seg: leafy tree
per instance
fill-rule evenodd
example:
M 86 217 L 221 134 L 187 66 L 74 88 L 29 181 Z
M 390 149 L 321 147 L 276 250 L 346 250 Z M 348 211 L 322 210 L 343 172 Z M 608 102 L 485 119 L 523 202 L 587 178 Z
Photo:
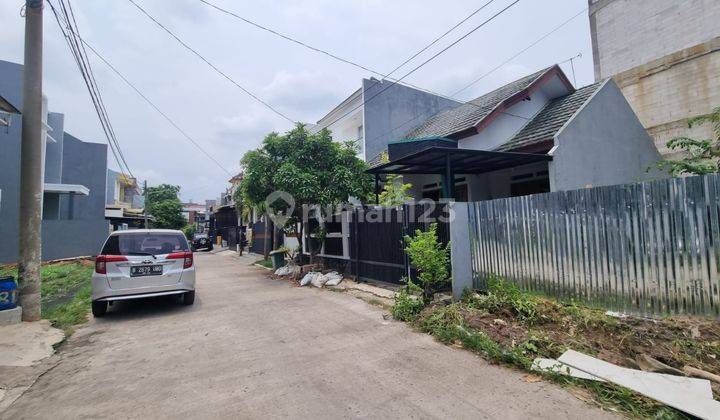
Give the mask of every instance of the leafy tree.
M 385 206 L 394 206 L 401 205 L 408 201 L 413 200 L 413 198 L 407 191 L 412 188 L 412 184 L 403 182 L 403 178 L 401 175 L 389 174 L 383 187 L 383 189 L 379 195 L 379 204 Z
M 412 188 L 412 184 L 403 182 L 403 178 L 401 175 L 393 174 L 388 174 L 383 189 L 378 196 L 379 204 L 385 206 L 394 206 L 401 205 L 407 201 L 413 200 L 412 196 L 407 193 Z M 386 151 L 382 156 L 381 161 L 386 164 L 389 160 Z
M 684 174 L 701 175 L 720 172 L 720 107 L 717 107 L 709 114 L 693 118 L 688 121 L 689 129 L 704 124 L 711 124 L 713 129 L 713 138 L 709 139 L 694 139 L 687 137 L 680 137 L 674 138 L 666 144 L 672 150 L 684 152 L 684 157 L 677 159 L 669 159 L 663 160 L 657 164 L 662 169 L 667 169 L 672 176 L 680 176 Z
M 180 187 L 166 184 L 163 184 L 156 187 L 147 187 L 147 197 L 145 205 L 148 212 L 154 217 L 153 226 L 158 228 L 175 229 L 180 229 L 185 225 L 185 221 L 182 215 L 182 205 L 177 195 L 180 191 Z
M 437 233 L 437 224 L 433 222 L 427 232 L 417 229 L 414 237 L 405 236 L 405 241 L 407 245 L 405 250 L 412 264 L 418 271 L 418 279 L 423 290 L 423 300 L 425 304 L 429 304 L 432 300 L 434 289 L 437 286 L 447 282 L 449 277 L 448 267 L 449 261 L 449 252 L 450 244 L 444 247 L 438 240 Z
M 335 205 L 347 201 L 349 197 L 364 197 L 372 190 L 372 177 L 364 171 L 368 168 L 366 163 L 357 158 L 357 145 L 353 142 L 340 143 L 333 140 L 330 131 L 325 129 L 315 134 L 309 133 L 303 124 L 298 124 L 295 128 L 283 135 L 272 133 L 266 136 L 260 148 L 246 153 L 240 161 L 244 174 L 241 186 L 243 202 L 264 211 L 266 197 L 276 191 L 283 191 L 291 194 L 295 202 L 294 211 L 289 215 L 289 222 L 294 224 L 301 221 L 303 205 Z M 281 200 L 269 204 L 273 212 L 280 213 L 289 211 L 288 204 Z M 301 225 L 299 233 L 301 238 L 304 229 Z

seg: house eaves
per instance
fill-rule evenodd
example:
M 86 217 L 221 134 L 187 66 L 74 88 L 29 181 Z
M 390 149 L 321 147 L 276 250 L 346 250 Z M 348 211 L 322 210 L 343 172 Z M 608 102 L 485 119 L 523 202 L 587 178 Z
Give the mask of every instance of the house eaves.
M 349 96 L 320 119 L 317 122 L 316 126 L 319 128 L 325 128 L 327 121 L 338 117 L 335 116 L 339 113 L 342 117 L 344 114 L 340 114 L 343 109 L 359 98 L 362 99 L 362 87 L 356 90 Z
M 499 146 L 495 150 L 500 151 L 533 152 L 531 153 L 546 152 L 553 144 L 557 135 L 591 99 L 602 87 L 603 81 L 577 89 L 573 93 L 553 99 L 540 110 L 518 133 L 505 143 Z
M 497 118 L 514 105 L 529 97 L 535 92 L 542 87 L 544 83 L 557 76 L 572 95 L 576 90 L 567 77 L 557 64 L 555 64 L 540 75 L 525 88 L 501 101 L 494 107 L 492 111 L 474 124 L 477 133 L 479 133 L 493 122 Z
M 435 136 L 449 137 L 456 140 L 476 134 L 509 108 L 542 87 L 546 81 L 557 75 L 560 80 L 567 88 L 569 92 L 574 92 L 574 88 L 557 64 L 521 78 L 500 87 L 488 93 L 456 107 L 439 113 L 430 118 L 406 134 L 406 138 L 417 138 Z

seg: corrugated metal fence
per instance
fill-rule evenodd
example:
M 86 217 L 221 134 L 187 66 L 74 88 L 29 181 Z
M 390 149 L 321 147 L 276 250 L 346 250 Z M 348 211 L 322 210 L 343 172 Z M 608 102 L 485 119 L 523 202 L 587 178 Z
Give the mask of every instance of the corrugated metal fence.
M 695 314 L 720 316 L 720 177 L 716 175 L 701 176 L 536 195 L 469 203 L 469 219 L 474 288 L 483 289 L 489 276 L 495 274 L 514 281 L 525 290 L 536 291 L 563 299 L 579 299 L 601 307 L 645 314 Z

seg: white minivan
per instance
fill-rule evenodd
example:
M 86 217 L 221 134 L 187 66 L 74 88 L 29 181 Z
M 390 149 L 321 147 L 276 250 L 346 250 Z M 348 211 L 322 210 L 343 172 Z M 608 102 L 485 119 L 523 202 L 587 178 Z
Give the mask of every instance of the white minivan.
M 195 297 L 195 269 L 192 251 L 183 233 L 176 230 L 152 229 L 115 231 L 107 239 L 100 254 L 96 257 L 95 268 L 92 278 L 92 312 L 95 317 L 102 317 L 107 311 L 109 302 L 169 295 L 180 295 L 185 305 L 192 305 Z

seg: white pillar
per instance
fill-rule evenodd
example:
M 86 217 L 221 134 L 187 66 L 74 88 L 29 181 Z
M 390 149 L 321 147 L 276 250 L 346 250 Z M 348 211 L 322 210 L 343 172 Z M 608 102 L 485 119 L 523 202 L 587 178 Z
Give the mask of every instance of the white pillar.
M 450 213 L 451 217 L 450 222 L 451 258 L 452 278 L 452 286 L 453 296 L 455 300 L 459 300 L 462 296 L 464 289 L 473 289 L 472 271 L 469 214 L 469 204 L 465 202 L 450 202 Z

